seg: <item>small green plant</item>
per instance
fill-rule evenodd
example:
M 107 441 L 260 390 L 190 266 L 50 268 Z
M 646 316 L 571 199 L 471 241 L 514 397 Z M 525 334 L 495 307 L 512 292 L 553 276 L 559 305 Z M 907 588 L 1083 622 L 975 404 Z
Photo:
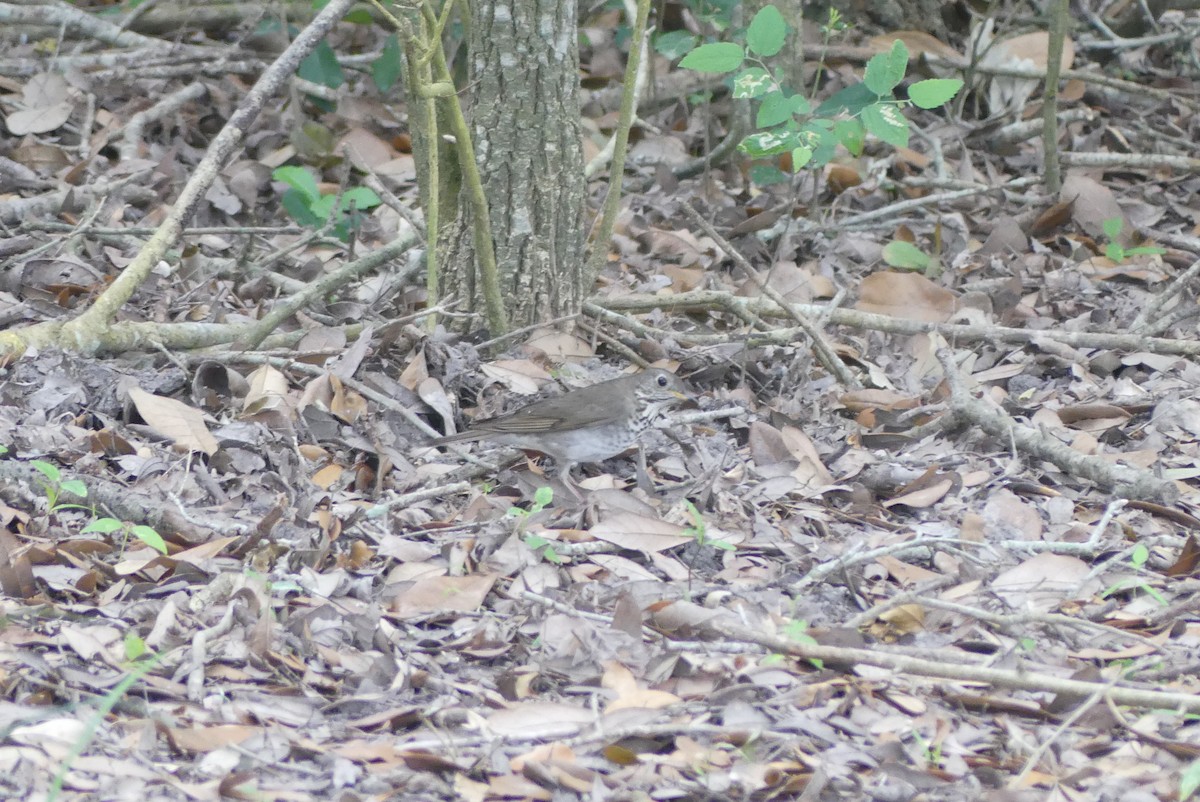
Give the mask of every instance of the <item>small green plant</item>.
M 151 527 L 144 525 L 136 525 L 109 517 L 104 517 L 92 521 L 80 532 L 84 534 L 94 532 L 104 534 L 113 534 L 121 531 L 121 550 L 123 551 L 130 535 L 134 536 L 147 546 L 165 555 L 168 551 L 165 541 L 157 531 Z
M 757 103 L 755 130 L 743 139 L 738 148 L 756 160 L 790 153 L 793 173 L 808 165 L 819 167 L 831 162 L 839 144 L 854 156 L 862 153 L 866 133 L 898 148 L 908 145 L 910 128 L 901 110 L 911 104 L 928 110 L 942 105 L 959 93 L 964 82 L 956 79 L 927 79 L 910 85 L 907 99 L 897 99 L 893 92 L 905 77 L 909 54 L 903 42 L 897 39 L 888 52 L 875 55 L 868 61 L 862 82 L 841 90 L 813 109 L 810 100 L 780 83 L 765 60 L 781 52 L 787 36 L 787 25 L 779 9 L 769 4 L 757 13 L 745 32 L 745 46 L 734 42 L 707 43 L 694 48 L 679 62 L 681 67 L 709 73 L 733 73 L 733 98 L 751 99 Z M 833 14 L 824 29 L 827 37 L 843 28 L 840 16 Z
M 560 565 L 564 562 L 563 557 L 556 552 L 554 545 L 554 541 L 530 533 L 525 535 L 522 542 L 529 548 L 536 553 L 538 553 L 540 557 L 553 564 Z
M 782 632 L 783 637 L 795 643 L 803 645 L 817 645 L 816 640 L 812 636 L 807 633 L 807 621 L 803 619 L 789 619 Z M 811 665 L 818 669 L 823 669 L 823 661 L 812 657 L 809 661 Z
M 68 754 L 62 759 L 58 770 L 53 778 L 46 798 L 48 802 L 56 802 L 62 792 L 62 787 L 67 774 L 76 760 L 81 756 L 93 740 L 100 725 L 129 690 L 160 662 L 162 655 L 152 654 L 140 661 L 136 658 L 146 654 L 146 648 L 144 642 L 136 636 L 127 636 L 125 642 L 126 656 L 136 653 L 137 657 L 129 657 L 129 671 L 100 701 L 96 709 L 85 723 L 83 730 Z M 137 641 L 131 644 L 131 637 Z
M 1100 594 L 1103 599 L 1120 592 L 1129 589 L 1140 590 L 1151 596 L 1163 607 L 1167 607 L 1167 601 L 1160 592 L 1145 580 L 1139 577 L 1128 577 L 1117 582 L 1107 588 Z M 1148 561 L 1149 551 L 1146 546 L 1140 543 L 1134 546 L 1129 559 L 1134 569 L 1138 571 L 1143 570 Z
M 1181 773 L 1180 778 L 1178 799 L 1182 802 L 1185 802 L 1193 797 L 1198 789 L 1200 789 L 1200 760 L 1196 760 L 1189 764 Z
M 85 483 L 79 480 L 63 480 L 61 473 L 55 465 L 41 460 L 32 460 L 30 465 L 46 478 L 41 487 L 46 496 L 51 514 L 64 510 L 75 509 L 93 512 L 92 508 L 83 504 L 62 502 L 62 496 L 69 493 L 82 499 L 87 499 L 88 491 Z M 92 520 L 80 533 L 94 532 L 106 534 L 122 531 L 124 535 L 122 542 L 122 550 L 130 533 L 148 546 L 164 554 L 168 552 L 165 541 L 152 527 L 125 522 L 106 517 Z
M 541 511 L 550 505 L 553 500 L 553 489 L 548 486 L 541 486 L 535 492 L 534 499 L 528 510 L 517 507 L 510 507 L 507 511 L 507 516 L 519 519 L 519 529 L 523 530 L 529 517 Z M 546 560 L 557 565 L 562 564 L 564 559 L 557 553 L 554 547 L 554 541 L 531 533 L 527 533 L 522 536 L 522 541 L 526 546 Z
M 66 503 L 61 501 L 63 494 L 71 494 L 82 499 L 87 497 L 87 489 L 86 484 L 79 480 L 63 480 L 61 473 L 56 465 L 40 460 L 33 460 L 29 464 L 44 477 L 45 481 L 41 483 L 42 490 L 49 504 L 49 513 L 54 513 L 62 510 L 73 509 L 88 509 L 85 505 L 74 503 Z
M 686 528 L 682 534 L 695 539 L 697 546 L 702 547 L 710 547 L 731 552 L 737 548 L 729 541 L 718 539 L 709 539 L 706 526 L 701 514 L 691 501 L 685 500 L 685 504 L 692 521 L 692 525 Z
M 1130 256 L 1145 255 L 1160 255 L 1166 252 L 1164 248 L 1153 246 L 1143 246 L 1126 248 L 1120 244 L 1119 239 L 1123 226 L 1123 221 L 1117 217 L 1107 219 L 1102 222 L 1102 228 L 1108 240 L 1105 250 L 1105 256 L 1115 263 L 1125 262 Z
M 905 270 L 926 272 L 934 262 L 933 258 L 925 253 L 914 244 L 900 240 L 893 240 L 882 248 L 882 258 L 889 266 Z
M 381 201 L 374 191 L 365 187 L 350 188 L 339 195 L 335 193 L 322 194 L 315 177 L 307 168 L 295 166 L 284 166 L 276 169 L 272 174 L 273 178 L 290 186 L 281 199 L 286 212 L 300 225 L 316 229 L 329 225 L 334 235 L 343 242 L 349 241 L 351 233 L 359 227 L 362 221 L 361 212 L 378 206 Z
M 914 738 L 921 747 L 923 752 L 923 757 L 927 764 L 934 766 L 940 766 L 943 760 L 942 747 L 941 743 L 931 746 L 927 740 L 923 737 L 919 731 L 913 728 L 912 733 Z

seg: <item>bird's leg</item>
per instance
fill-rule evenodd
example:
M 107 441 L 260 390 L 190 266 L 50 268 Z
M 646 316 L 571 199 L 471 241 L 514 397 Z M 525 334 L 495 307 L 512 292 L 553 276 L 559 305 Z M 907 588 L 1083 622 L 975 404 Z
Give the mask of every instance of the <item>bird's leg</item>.
M 577 502 L 584 502 L 584 497 L 580 488 L 570 475 L 571 470 L 575 464 L 564 460 L 558 460 L 562 463 L 560 468 L 558 477 L 561 483 L 573 496 Z
M 654 485 L 649 476 L 646 458 L 644 449 L 640 444 L 637 448 L 636 463 L 637 487 L 648 495 L 652 496 L 656 493 Z

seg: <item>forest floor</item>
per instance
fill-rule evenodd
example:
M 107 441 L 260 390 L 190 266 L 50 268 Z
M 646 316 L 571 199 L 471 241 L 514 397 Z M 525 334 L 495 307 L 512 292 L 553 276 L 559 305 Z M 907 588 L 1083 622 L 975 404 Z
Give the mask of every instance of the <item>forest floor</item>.
M 1090 26 L 1074 30 L 1074 70 L 1061 99 L 1062 192 L 1049 196 L 1041 183 L 1040 88 L 985 75 L 946 110 L 907 112 L 917 132 L 907 149 L 868 140 L 864 153 L 771 185 L 736 158 L 682 179 L 676 173 L 723 137 L 731 101 L 657 86 L 691 79 L 659 56 L 634 137 L 622 214 L 597 292 L 572 331 L 532 330 L 490 349 L 479 336 L 428 330 L 425 284 L 405 255 L 311 300 L 255 349 L 217 337 L 202 347 L 32 349 L 0 373 L 0 799 L 178 800 L 565 799 L 1182 800 L 1200 783 L 1200 519 L 1200 311 L 1199 12 L 1169 12 L 1147 40 L 1112 43 Z M 8 330 L 68 318 L 91 304 L 142 249 L 269 56 L 252 20 L 155 32 L 156 8 L 135 21 L 136 44 L 162 43 L 161 58 L 136 61 L 100 27 L 59 63 L 36 41 L 4 41 L 0 83 L 11 136 L 0 140 L 0 319 Z M 294 85 L 264 109 L 187 220 L 185 234 L 123 307 L 117 319 L 203 337 L 221 325 L 239 333 L 320 277 L 392 243 L 418 203 L 400 88 L 379 92 L 361 58 L 349 59 L 340 89 Z M 627 454 L 582 469 L 580 502 L 534 457 L 485 445 L 431 449 L 427 434 L 620 374 L 638 362 L 673 369 L 693 398 L 645 436 L 646 472 Z M 345 244 L 289 220 L 275 168 L 306 165 L 326 195 L 369 184 L 390 193 Z M 590 154 L 611 130 L 623 62 L 617 13 L 589 19 L 583 61 Z M 821 65 L 820 96 L 860 79 L 870 42 L 855 32 Z M 344 24 L 330 40 L 334 53 L 384 54 L 382 33 Z

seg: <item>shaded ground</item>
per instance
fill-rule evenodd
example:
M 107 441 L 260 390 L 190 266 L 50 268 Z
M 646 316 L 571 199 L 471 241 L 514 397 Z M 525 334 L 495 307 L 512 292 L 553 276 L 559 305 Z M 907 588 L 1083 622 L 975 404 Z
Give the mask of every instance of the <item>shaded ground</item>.
M 6 367 L 0 389 L 3 626 L 0 630 L 0 798 L 43 799 L 65 765 L 62 799 L 263 799 L 1180 799 L 1197 770 L 1196 476 L 1200 431 L 1194 274 L 1200 253 L 1195 35 L 1111 51 L 1080 29 L 1075 70 L 1136 80 L 1142 93 L 1086 81 L 1064 89 L 1069 176 L 1060 198 L 1040 195 L 1037 135 L 976 122 L 969 102 L 959 124 L 921 112 L 912 151 L 870 145 L 864 157 L 759 193 L 733 164 L 680 180 L 659 165 L 702 153 L 728 108 L 648 101 L 633 162 L 650 189 L 629 195 L 611 263 L 575 336 L 536 332 L 500 358 L 468 339 L 421 328 L 422 285 L 399 265 L 367 276 L 286 323 L 298 336 L 261 352 L 226 348 L 89 357 L 44 350 Z M 225 56 L 113 70 L 93 63 L 61 80 L 67 118 L 56 128 L 0 142 L 5 326 L 69 315 L 85 306 L 140 248 L 253 75 L 264 66 L 245 25 L 187 32 L 186 43 Z M 327 192 L 370 171 L 405 204 L 416 205 L 401 104 L 352 71 L 329 113 L 297 94 L 267 112 L 189 223 L 195 228 L 124 311 L 124 319 L 177 324 L 250 322 L 315 277 L 391 240 L 403 225 L 386 205 L 371 215 L 351 249 L 288 222 L 269 171 L 282 163 L 322 166 Z M 554 474 L 518 455 L 471 445 L 484 464 L 426 446 L 417 420 L 439 429 L 618 374 L 633 356 L 674 369 L 694 389 L 695 405 L 646 437 L 647 478 L 624 456 L 588 469 L 586 506 L 557 487 L 548 505 L 534 500 Z M 859 388 L 840 382 L 816 360 L 799 323 L 762 296 L 765 282 L 818 327 Z M 21 92 L 48 63 L 31 44 L 5 41 L 5 90 Z M 205 91 L 125 139 L 133 115 L 191 82 Z M 937 262 L 923 274 L 887 268 L 883 246 L 908 241 Z M 378 32 L 347 26 L 333 42 L 338 53 L 381 53 Z M 621 55 L 595 34 L 585 60 L 597 84 Z M 335 141 L 357 148 L 352 172 L 311 126 L 318 119 Z M 835 91 L 862 63 L 836 60 L 822 91 Z M 1169 12 L 1164 29 L 1194 33 L 1200 18 Z M 148 547 L 144 524 L 166 539 L 168 556 Z M 616 17 L 600 16 L 588 30 L 613 34 Z M 735 250 L 759 271 L 754 281 L 736 266 Z

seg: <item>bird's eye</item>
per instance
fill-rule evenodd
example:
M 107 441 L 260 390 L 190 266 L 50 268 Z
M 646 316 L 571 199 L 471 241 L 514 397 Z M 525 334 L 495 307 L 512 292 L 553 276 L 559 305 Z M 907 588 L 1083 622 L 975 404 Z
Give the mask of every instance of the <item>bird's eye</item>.
M 668 386 L 669 380 L 667 376 L 663 374 L 659 374 L 657 378 L 657 382 L 658 386 L 664 388 Z

